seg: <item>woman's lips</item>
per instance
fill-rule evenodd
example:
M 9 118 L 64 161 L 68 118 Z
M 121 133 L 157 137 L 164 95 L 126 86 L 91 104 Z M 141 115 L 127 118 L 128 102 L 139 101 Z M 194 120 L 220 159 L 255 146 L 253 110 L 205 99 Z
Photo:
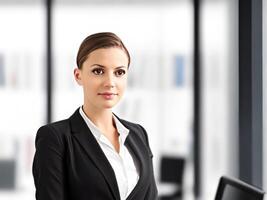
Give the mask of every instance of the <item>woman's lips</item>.
M 117 94 L 113 93 L 105 92 L 103 93 L 99 93 L 99 95 L 101 95 L 104 99 L 109 100 L 113 99 Z

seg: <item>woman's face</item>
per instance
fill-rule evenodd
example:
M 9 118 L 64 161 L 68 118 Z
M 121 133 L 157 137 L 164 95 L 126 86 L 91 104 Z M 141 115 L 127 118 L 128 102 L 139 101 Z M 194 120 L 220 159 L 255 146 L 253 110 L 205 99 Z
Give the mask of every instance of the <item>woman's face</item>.
M 107 109 L 111 108 L 117 104 L 123 95 L 127 84 L 128 68 L 128 58 L 126 54 L 122 49 L 113 47 L 115 48 L 104 48 L 98 49 L 90 53 L 87 59 L 83 64 L 81 69 L 76 68 L 74 71 L 75 78 L 79 85 L 83 86 L 84 98 L 84 106 L 92 106 L 96 109 Z

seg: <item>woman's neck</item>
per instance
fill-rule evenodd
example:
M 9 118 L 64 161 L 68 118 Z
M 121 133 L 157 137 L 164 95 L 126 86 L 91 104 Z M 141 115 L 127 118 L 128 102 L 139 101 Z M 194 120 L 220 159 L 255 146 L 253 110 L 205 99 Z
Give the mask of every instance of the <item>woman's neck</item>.
M 119 141 L 118 138 L 118 134 L 115 123 L 113 120 L 112 113 L 111 109 L 95 110 L 91 107 L 84 105 L 82 106 L 83 110 L 86 115 L 98 128 L 101 132 L 101 133 L 105 135 L 106 137 L 111 143 L 116 151 L 119 153 L 120 149 Z
M 84 105 L 83 104 L 82 108 L 87 117 L 104 133 L 110 132 L 115 126 L 113 122 L 112 114 L 112 110 L 110 109 L 106 109 L 98 110 L 94 109 L 91 107 Z

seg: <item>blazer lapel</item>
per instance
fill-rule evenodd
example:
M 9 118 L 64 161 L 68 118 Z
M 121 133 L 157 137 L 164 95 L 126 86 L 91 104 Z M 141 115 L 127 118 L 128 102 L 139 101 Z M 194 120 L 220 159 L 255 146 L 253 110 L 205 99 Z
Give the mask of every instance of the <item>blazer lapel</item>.
M 125 141 L 125 145 L 128 149 L 131 154 L 137 162 L 139 165 L 139 178 L 138 182 L 135 187 L 129 195 L 128 194 L 127 200 L 143 199 L 144 192 L 146 191 L 149 186 L 150 176 L 152 168 L 149 164 L 150 155 L 147 147 L 143 140 L 140 138 L 140 134 L 142 134 L 142 130 L 137 129 L 137 125 L 133 125 L 136 127 L 134 127 L 127 122 L 123 120 L 122 120 L 113 113 L 120 121 L 125 127 L 129 129 L 129 133 Z
M 115 174 L 112 168 L 104 153 L 91 132 L 87 125 L 84 121 L 79 112 L 79 109 L 77 109 L 74 114 L 70 117 L 71 127 L 72 127 L 73 135 L 75 138 L 80 144 L 83 147 L 87 154 L 94 163 L 99 170 L 103 175 L 113 195 L 116 200 L 120 199 L 120 196 L 118 187 Z
M 149 185 L 149 174 L 150 174 L 149 170 L 149 166 L 147 165 L 149 156 L 147 150 L 142 141 L 139 137 L 134 131 L 130 130 L 129 134 L 126 139 L 125 144 L 131 153 L 132 156 L 138 161 L 139 165 L 139 179 L 136 185 L 132 191 L 127 198 L 127 200 L 136 199 L 141 199 L 141 197 L 146 190 Z

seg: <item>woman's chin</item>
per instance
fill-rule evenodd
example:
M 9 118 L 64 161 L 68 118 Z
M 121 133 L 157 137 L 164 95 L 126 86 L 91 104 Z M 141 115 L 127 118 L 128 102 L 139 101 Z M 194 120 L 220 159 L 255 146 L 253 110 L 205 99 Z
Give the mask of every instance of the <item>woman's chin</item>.
M 103 108 L 106 109 L 111 109 L 117 104 L 115 103 L 107 103 L 103 105 Z

